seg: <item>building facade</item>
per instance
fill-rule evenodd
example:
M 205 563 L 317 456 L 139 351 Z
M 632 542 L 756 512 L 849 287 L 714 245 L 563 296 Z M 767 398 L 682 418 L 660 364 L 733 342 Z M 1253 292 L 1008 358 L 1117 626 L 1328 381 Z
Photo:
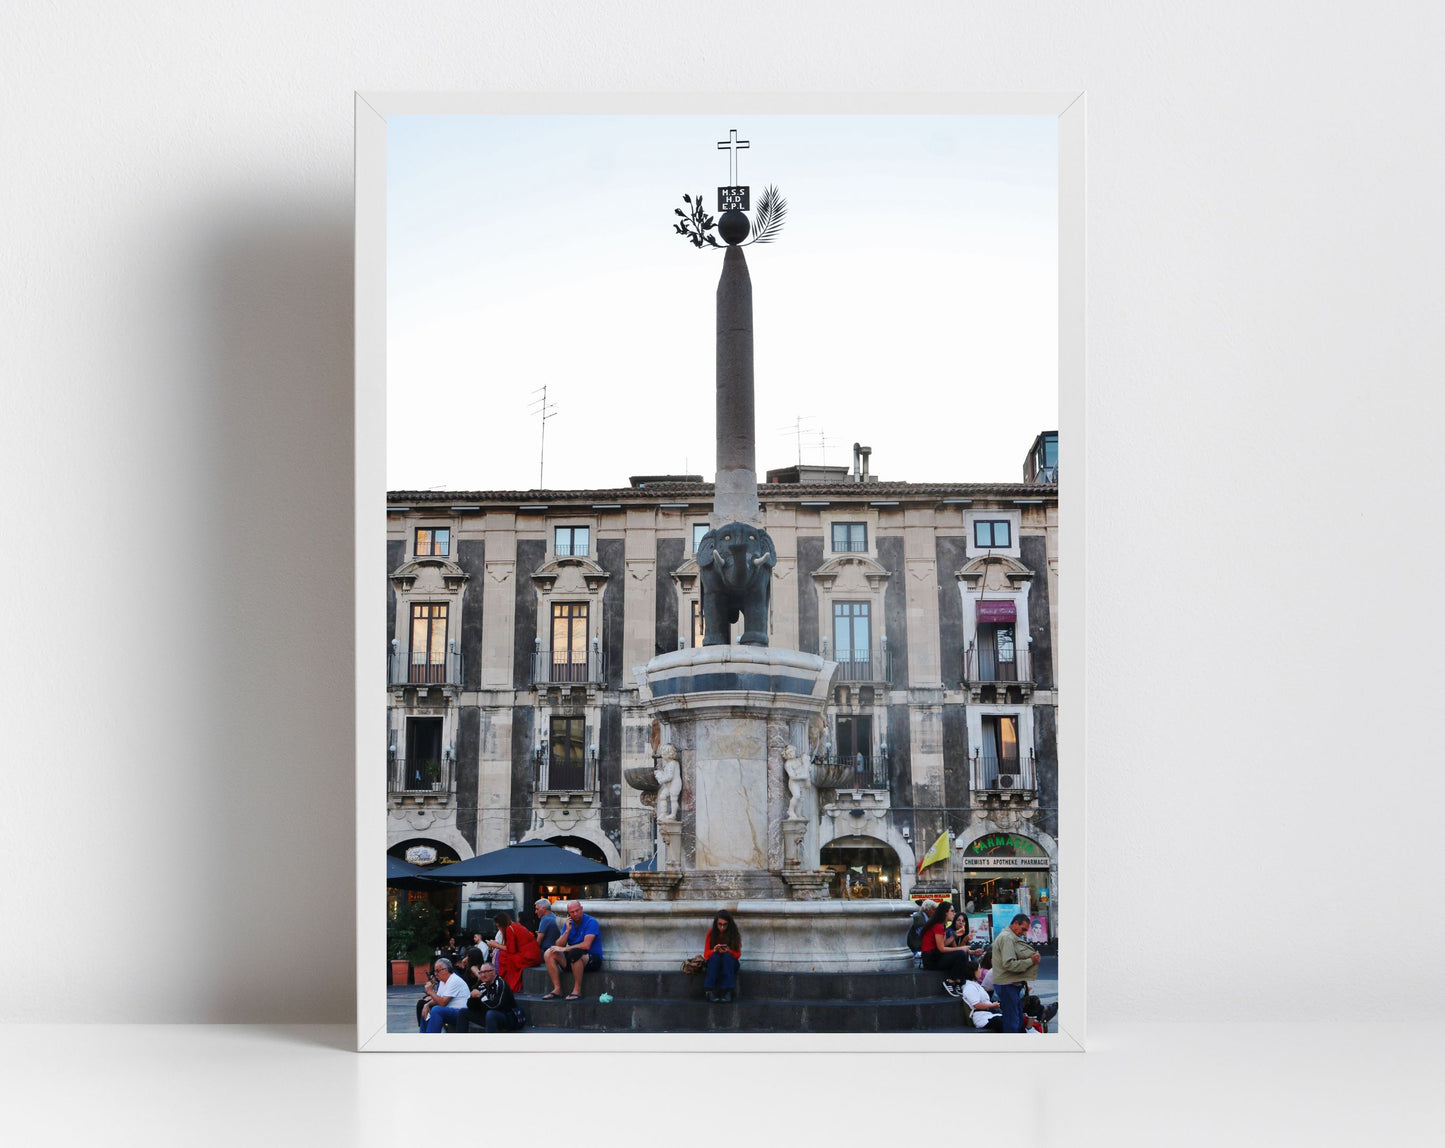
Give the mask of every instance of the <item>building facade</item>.
M 840 666 L 817 768 L 822 865 L 833 870 L 832 896 L 889 897 L 957 892 L 962 902 L 1022 901 L 1052 924 L 1058 896 L 1056 707 L 1057 489 L 1048 432 L 1031 447 L 1021 484 L 881 482 L 868 472 L 867 448 L 855 449 L 855 467 L 794 467 L 770 472 L 760 491 L 764 524 L 778 549 L 770 605 L 770 644 L 825 655 Z M 553 840 L 617 868 L 647 862 L 654 852 L 655 810 L 625 779 L 626 770 L 653 766 L 650 719 L 639 703 L 634 670 L 658 654 L 703 641 L 695 547 L 707 527 L 713 488 L 695 476 L 636 477 L 623 489 L 504 492 L 392 491 L 387 502 L 388 844 L 391 852 L 421 865 L 462 859 L 532 837 Z M 605 890 L 473 885 L 463 890 L 458 926 L 487 926 L 495 908 L 525 908 L 535 896 L 602 895 Z M 918 863 L 945 832 L 951 844 L 948 858 L 918 871 Z

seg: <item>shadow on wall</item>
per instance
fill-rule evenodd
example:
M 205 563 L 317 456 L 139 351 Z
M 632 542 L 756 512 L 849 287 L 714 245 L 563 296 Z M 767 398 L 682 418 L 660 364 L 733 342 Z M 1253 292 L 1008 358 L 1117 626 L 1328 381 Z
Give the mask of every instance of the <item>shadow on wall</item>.
M 205 741 L 189 755 L 195 793 L 187 807 L 204 819 L 201 854 L 176 860 L 196 873 L 188 888 L 204 890 L 201 904 L 162 903 L 184 921 L 187 957 L 203 968 L 205 990 L 156 1009 L 156 1019 L 239 1022 L 345 1022 L 354 1014 L 353 826 L 352 345 L 353 237 L 349 202 L 308 206 L 286 200 L 222 205 L 211 217 L 223 221 L 196 250 L 198 310 L 209 317 L 192 350 L 205 461 L 195 469 L 211 487 L 196 502 L 205 509 L 203 520 L 185 524 L 205 582 L 203 616 L 190 620 Z

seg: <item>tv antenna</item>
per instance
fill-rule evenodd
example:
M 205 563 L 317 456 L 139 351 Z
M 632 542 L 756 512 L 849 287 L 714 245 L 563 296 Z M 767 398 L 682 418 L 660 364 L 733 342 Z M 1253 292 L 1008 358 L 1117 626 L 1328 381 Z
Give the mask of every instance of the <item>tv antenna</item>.
M 825 429 L 820 427 L 816 433 L 816 442 L 821 454 L 821 465 L 827 466 L 827 450 L 830 445 L 837 445 L 835 440 L 828 437 Z
M 793 435 L 796 441 L 797 459 L 797 465 L 803 465 L 803 437 L 805 429 L 804 424 L 816 421 L 816 416 L 806 416 L 798 415 L 793 422 L 778 429 L 780 434 L 784 433 Z
M 543 478 L 545 458 L 545 431 L 547 422 L 557 414 L 557 403 L 547 401 L 548 386 L 545 384 L 533 392 L 533 398 L 529 413 L 539 417 L 541 424 L 541 436 L 539 456 L 539 476 L 538 489 L 546 489 Z

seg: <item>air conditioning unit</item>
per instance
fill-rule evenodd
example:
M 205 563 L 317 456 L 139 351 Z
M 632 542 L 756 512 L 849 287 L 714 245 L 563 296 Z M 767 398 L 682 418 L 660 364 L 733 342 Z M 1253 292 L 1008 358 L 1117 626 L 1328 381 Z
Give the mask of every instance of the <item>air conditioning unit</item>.
M 1014 774 L 1006 774 L 1002 773 L 998 776 L 997 783 L 998 790 L 1012 790 L 1022 788 L 1020 775 Z

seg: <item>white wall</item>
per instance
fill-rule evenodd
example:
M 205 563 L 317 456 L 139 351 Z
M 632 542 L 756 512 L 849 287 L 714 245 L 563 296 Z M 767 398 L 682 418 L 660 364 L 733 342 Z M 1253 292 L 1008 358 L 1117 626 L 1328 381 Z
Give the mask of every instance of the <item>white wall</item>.
M 1365 934 L 1397 921 L 1402 954 L 1438 951 L 1445 929 L 1432 897 L 1441 791 L 1433 713 L 1439 707 L 1442 288 L 1441 14 L 1419 4 L 747 3 L 714 18 L 735 32 L 713 36 L 671 2 L 535 4 L 124 1 L 10 6 L 0 50 L 5 255 L 0 265 L 0 519 L 10 591 L 0 599 L 5 727 L 0 783 L 0 1020 L 45 1014 L 42 963 L 78 951 L 104 972 L 89 1013 L 118 1020 L 341 1020 L 351 1016 L 350 381 L 352 90 L 1088 90 L 1088 419 L 1088 466 L 1091 1007 L 1099 1017 L 1334 1016 L 1348 954 L 1381 973 Z

